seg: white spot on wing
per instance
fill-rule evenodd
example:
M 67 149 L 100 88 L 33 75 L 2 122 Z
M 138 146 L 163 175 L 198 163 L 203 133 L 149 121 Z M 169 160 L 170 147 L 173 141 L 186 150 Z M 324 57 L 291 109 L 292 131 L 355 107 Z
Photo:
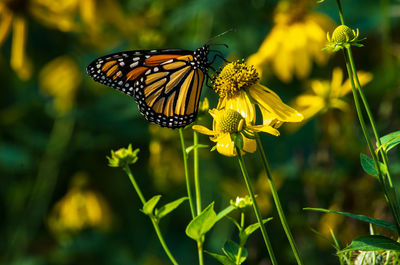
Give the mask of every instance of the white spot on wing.
M 161 65 L 168 64 L 173 62 L 173 59 L 171 59 L 169 60 L 164 62 L 159 65 Z

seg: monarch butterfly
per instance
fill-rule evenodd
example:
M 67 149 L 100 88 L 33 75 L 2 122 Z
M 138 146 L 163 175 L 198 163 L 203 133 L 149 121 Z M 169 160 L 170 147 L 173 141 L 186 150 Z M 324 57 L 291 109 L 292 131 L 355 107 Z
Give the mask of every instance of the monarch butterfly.
M 87 72 L 94 80 L 103 84 L 114 88 L 134 98 L 138 105 L 140 111 L 148 121 L 153 122 L 163 127 L 174 128 L 184 127 L 194 121 L 197 115 L 200 95 L 205 75 L 208 77 L 208 70 L 217 55 L 209 63 L 208 56 L 210 51 L 208 43 L 194 51 L 177 49 L 149 50 L 141 50 L 121 52 L 108 55 L 94 60 L 87 68 Z

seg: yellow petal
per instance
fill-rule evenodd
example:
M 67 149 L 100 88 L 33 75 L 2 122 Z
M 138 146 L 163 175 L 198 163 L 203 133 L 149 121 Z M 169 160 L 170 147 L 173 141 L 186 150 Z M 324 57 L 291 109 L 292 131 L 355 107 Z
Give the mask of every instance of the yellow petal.
M 342 87 L 343 77 L 343 72 L 341 68 L 339 67 L 335 67 L 332 74 L 331 89 L 331 96 L 334 97 L 338 97 L 339 94 Z
M 27 22 L 25 18 L 18 16 L 16 16 L 13 21 L 13 37 L 11 51 L 11 63 L 10 61 L 11 66 L 17 73 L 21 79 L 26 80 L 30 78 L 32 71 L 25 54 L 26 43 L 27 31 Z
M 304 117 L 304 119 L 308 119 L 314 116 L 315 115 L 324 108 L 325 104 L 325 102 L 324 98 L 312 95 L 301 95 L 295 99 L 295 105 L 296 105 L 298 109 Z
M 257 125 L 253 126 L 249 126 L 248 129 L 249 129 L 256 132 L 263 132 L 268 133 L 273 135 L 278 136 L 280 135 L 279 131 L 272 127 L 273 126 L 263 125 Z
M 284 48 L 282 48 L 282 50 L 277 51 L 273 59 L 272 64 L 274 72 L 278 78 L 282 81 L 286 83 L 288 83 L 292 80 L 293 64 L 292 54 L 288 51 L 284 50 Z
M 194 125 L 193 124 L 192 129 L 202 134 L 209 135 L 214 135 L 217 133 L 203 126 L 199 125 Z
M 357 73 L 361 86 L 363 86 L 368 83 L 372 80 L 373 76 L 371 73 L 362 71 L 358 71 Z M 345 95 L 351 91 L 351 84 L 349 79 L 348 78 L 337 93 L 337 97 L 340 97 Z
M 216 147 L 217 145 L 217 150 L 220 154 L 231 157 L 236 155 L 234 144 L 229 133 L 223 133 L 222 135 L 221 133 L 217 139 L 217 142 Z
M 348 103 L 343 100 L 339 99 L 332 99 L 330 102 L 330 107 L 336 108 L 342 110 L 342 111 L 346 111 L 349 110 L 349 106 Z
M 220 98 L 217 109 L 231 109 L 236 111 L 240 113 L 245 120 L 247 125 L 248 124 L 254 124 L 256 119 L 255 108 L 254 104 L 252 104 L 249 97 L 246 92 L 247 91 L 241 90 L 237 93 L 237 95 L 228 99 L 229 98 Z
M 0 44 L 1 46 L 9 34 L 11 28 L 12 18 L 13 20 L 13 15 L 8 9 L 4 8 L 0 14 L 2 18 L 0 22 Z
M 327 81 L 323 80 L 312 80 L 311 82 L 311 86 L 312 90 L 316 95 L 324 98 L 328 96 L 328 94 L 330 91 L 330 87 Z
M 274 116 L 278 120 L 286 122 L 298 122 L 303 120 L 303 116 L 298 112 L 294 109 L 283 103 L 279 96 L 269 89 L 257 83 L 249 89 L 250 96 L 255 100 L 262 111 L 266 114 L 268 113 L 268 119 Z
M 257 145 L 255 140 L 254 139 L 250 139 L 242 135 L 243 137 L 243 148 L 242 150 L 248 153 L 254 153 L 256 151 Z
M 309 76 L 312 67 L 311 56 L 306 45 L 303 49 L 299 50 L 297 50 L 293 53 L 294 59 L 293 57 L 294 63 L 294 67 L 296 75 L 299 79 L 303 79 Z

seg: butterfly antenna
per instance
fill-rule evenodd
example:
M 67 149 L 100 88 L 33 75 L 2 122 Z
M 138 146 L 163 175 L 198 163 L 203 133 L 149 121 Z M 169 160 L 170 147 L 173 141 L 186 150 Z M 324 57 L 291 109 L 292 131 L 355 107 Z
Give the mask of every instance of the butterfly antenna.
M 237 30 L 236 28 L 232 28 L 228 30 L 213 37 L 209 39 L 206 43 L 207 44 L 208 44 L 215 39 L 220 37 L 221 36 L 233 31 L 234 32 L 238 31 Z

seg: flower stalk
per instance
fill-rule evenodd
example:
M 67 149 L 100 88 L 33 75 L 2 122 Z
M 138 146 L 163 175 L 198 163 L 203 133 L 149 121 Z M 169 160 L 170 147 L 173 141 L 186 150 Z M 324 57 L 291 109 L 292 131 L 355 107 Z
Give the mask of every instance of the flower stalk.
M 249 178 L 248 174 L 243 158 L 241 154 L 241 150 L 235 145 L 236 150 L 237 154 L 237 158 L 242 172 L 243 177 L 245 181 L 248 191 L 253 203 L 254 212 L 258 221 L 263 238 L 269 254 L 271 261 L 273 265 L 276 265 L 277 263 L 272 247 L 270 240 L 263 222 L 259 208 L 257 203 L 255 197 Z
M 195 131 L 193 131 L 193 147 L 194 145 L 193 154 L 194 178 L 195 191 L 196 203 L 196 216 L 200 215 L 201 211 L 202 211 L 201 194 L 199 176 L 199 164 L 198 143 L 198 133 Z M 203 257 L 203 252 L 204 236 L 199 240 L 197 241 L 198 253 L 199 261 L 199 265 L 203 265 L 204 264 Z
M 285 216 L 279 197 L 274 183 L 272 179 L 271 171 L 261 142 L 259 135 L 256 133 L 257 148 L 261 157 L 267 177 L 268 182 L 274 201 L 280 220 L 285 232 L 291 247 L 296 260 L 299 265 L 303 265 L 304 264 L 301 258 L 295 242 Z
M 378 173 L 378 178 L 382 186 L 386 200 L 394 218 L 397 231 L 400 231 L 400 225 L 398 211 L 397 212 L 398 207 L 395 207 L 393 200 L 393 196 L 391 196 L 387 188 L 386 181 L 381 171 L 379 164 L 379 160 L 376 154 L 369 136 L 363 116 L 358 94 L 356 89 L 354 80 L 355 80 L 353 68 L 351 67 L 350 60 L 348 57 L 348 53 L 346 53 L 347 49 L 344 53 L 345 60 L 348 73 L 352 89 L 355 104 L 357 113 L 363 133 L 372 157 L 373 158 L 375 167 Z
M 183 134 L 183 130 L 181 127 L 179 130 L 183 157 L 185 174 L 186 185 L 189 202 L 191 211 L 192 219 L 201 213 L 201 197 L 199 179 L 198 156 L 198 137 L 197 132 L 194 132 L 193 139 L 194 137 L 194 150 L 193 148 L 194 156 L 194 178 L 196 206 L 196 212 L 195 209 L 191 188 L 188 164 L 188 153 L 186 152 L 186 148 Z M 199 240 L 197 240 L 197 247 L 198 251 L 199 265 L 204 265 L 203 250 L 204 236 Z
M 356 108 L 359 119 L 369 150 L 374 161 L 375 167 L 378 173 L 378 178 L 383 188 L 386 200 L 394 218 L 398 234 L 400 231 L 400 209 L 396 191 L 393 185 L 389 168 L 387 155 L 382 148 L 379 150 L 383 163 L 386 168 L 386 177 L 383 173 L 380 167 L 380 162 L 376 152 L 375 152 L 368 133 L 366 127 L 359 101 L 358 95 L 360 96 L 365 110 L 367 114 L 376 142 L 377 146 L 381 145 L 380 139 L 373 116 L 358 77 L 356 68 L 350 46 L 346 46 L 344 50 L 344 57 L 351 85 Z M 341 5 L 340 0 L 336 0 L 342 25 L 344 25 L 343 11 Z
M 185 176 L 187 192 L 189 203 L 192 217 L 193 219 L 196 215 L 195 213 L 193 199 L 190 185 L 190 181 L 188 165 L 188 155 L 186 151 L 185 141 L 184 138 L 183 133 L 183 129 L 181 128 L 180 127 L 179 132 L 182 150 L 183 160 L 184 164 Z
M 172 264 L 177 265 L 179 265 L 170 251 L 164 239 L 155 216 L 149 216 L 154 228 L 158 238 L 165 252 L 169 258 Z M 129 177 L 130 180 L 143 205 L 147 202 L 146 201 L 134 177 L 128 165 L 124 165 L 123 169 Z

